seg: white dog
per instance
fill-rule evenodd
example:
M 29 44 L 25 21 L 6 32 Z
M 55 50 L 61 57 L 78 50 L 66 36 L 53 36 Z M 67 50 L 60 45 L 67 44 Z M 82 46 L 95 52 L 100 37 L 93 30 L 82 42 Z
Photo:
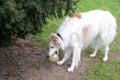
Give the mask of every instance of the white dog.
M 113 15 L 108 11 L 97 10 L 93 10 L 88 12 L 82 13 L 77 13 L 70 16 L 67 16 L 66 18 L 60 26 L 57 31 L 57 32 L 52 34 L 51 37 L 50 46 L 48 55 L 51 56 L 54 52 L 58 52 L 60 48 L 65 52 L 62 60 L 57 62 L 57 64 L 61 65 L 66 61 L 67 61 L 71 54 L 72 53 L 73 55 L 72 62 L 71 66 L 66 70 L 69 72 L 73 72 L 74 68 L 78 66 L 81 59 L 81 51 L 86 48 L 90 45 L 92 45 L 95 50 L 94 51 L 90 56 L 91 57 L 95 57 L 97 52 L 100 47 L 104 47 L 104 56 L 103 61 L 107 61 L 108 59 L 109 46 L 110 44 L 113 40 L 116 34 L 116 30 L 117 26 L 116 21 Z

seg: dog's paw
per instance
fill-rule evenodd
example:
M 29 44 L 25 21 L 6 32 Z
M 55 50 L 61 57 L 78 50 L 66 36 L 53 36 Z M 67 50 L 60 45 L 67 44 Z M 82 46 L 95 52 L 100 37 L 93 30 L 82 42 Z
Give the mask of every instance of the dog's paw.
M 57 62 L 58 65 L 62 65 L 64 63 L 62 60 L 60 61 Z
M 91 54 L 90 57 L 92 58 L 96 56 L 95 54 Z
M 108 57 L 104 57 L 103 60 L 105 63 L 108 59 Z
M 70 67 L 66 70 L 69 72 L 73 72 L 74 68 L 72 67 Z

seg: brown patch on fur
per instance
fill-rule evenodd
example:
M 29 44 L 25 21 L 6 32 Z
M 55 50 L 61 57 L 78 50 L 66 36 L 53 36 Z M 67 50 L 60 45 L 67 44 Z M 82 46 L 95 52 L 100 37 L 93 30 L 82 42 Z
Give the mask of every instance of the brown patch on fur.
M 79 19 L 83 18 L 81 17 L 83 16 L 79 13 L 76 13 L 69 16 L 72 18 L 77 17 Z
M 89 28 L 85 27 L 82 29 L 83 35 L 83 39 L 85 39 L 88 35 L 89 30 L 87 29 Z

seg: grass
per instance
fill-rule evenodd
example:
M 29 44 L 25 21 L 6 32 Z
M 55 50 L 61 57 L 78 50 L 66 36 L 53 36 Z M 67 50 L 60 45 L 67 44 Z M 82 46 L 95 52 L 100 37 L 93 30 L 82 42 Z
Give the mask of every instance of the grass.
M 120 61 L 114 60 L 108 63 L 101 62 L 97 61 L 99 62 L 94 62 L 94 61 L 90 63 L 90 67 L 87 71 L 88 76 L 85 78 L 83 79 L 88 80 L 119 80 L 120 76 L 119 77 L 120 73 L 120 67 L 119 69 L 120 64 Z
M 110 53 L 112 54 L 116 53 L 116 54 L 120 55 L 120 7 L 119 3 L 120 5 L 120 0 L 80 0 L 80 1 L 77 6 L 78 6 L 78 10 L 77 8 L 76 12 L 83 12 L 95 9 L 109 10 L 112 14 L 116 17 L 118 26 L 117 35 L 113 43 L 111 44 L 110 49 L 111 50 Z M 90 61 L 88 69 L 86 70 L 87 76 L 83 76 L 83 80 L 120 80 L 120 60 L 116 60 L 114 59 L 107 63 L 105 63 L 101 61 Z M 50 34 L 56 31 L 56 30 L 61 23 L 64 19 L 64 18 L 62 19 L 48 19 L 48 24 L 44 26 L 43 31 L 42 33 L 35 36 L 34 37 L 34 42 L 38 44 L 39 43 L 43 45 L 48 46 L 48 45 L 50 38 Z M 101 54 L 100 56 L 102 56 Z

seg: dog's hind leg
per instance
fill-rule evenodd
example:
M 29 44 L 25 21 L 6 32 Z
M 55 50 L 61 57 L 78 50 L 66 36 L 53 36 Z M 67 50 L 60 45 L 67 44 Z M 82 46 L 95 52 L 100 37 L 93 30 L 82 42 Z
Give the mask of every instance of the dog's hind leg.
M 95 57 L 98 51 L 99 47 L 100 46 L 96 46 L 94 52 L 89 56 L 91 57 Z
M 89 56 L 91 57 L 95 57 L 101 45 L 101 41 L 99 37 L 99 34 L 94 41 L 92 45 L 93 45 L 94 48 L 94 52 Z
M 105 63 L 108 59 L 109 47 L 110 43 L 113 41 L 115 34 L 114 32 L 110 31 L 103 31 L 105 32 L 101 33 L 101 38 L 104 48 L 104 56 L 103 61 L 105 61 Z
M 66 61 L 68 60 L 71 54 L 72 50 L 71 49 L 67 49 L 64 54 L 64 56 L 62 60 L 57 62 L 57 64 L 61 65 Z
M 105 52 L 103 60 L 104 61 L 106 62 L 108 59 L 109 47 L 107 44 L 105 47 Z

